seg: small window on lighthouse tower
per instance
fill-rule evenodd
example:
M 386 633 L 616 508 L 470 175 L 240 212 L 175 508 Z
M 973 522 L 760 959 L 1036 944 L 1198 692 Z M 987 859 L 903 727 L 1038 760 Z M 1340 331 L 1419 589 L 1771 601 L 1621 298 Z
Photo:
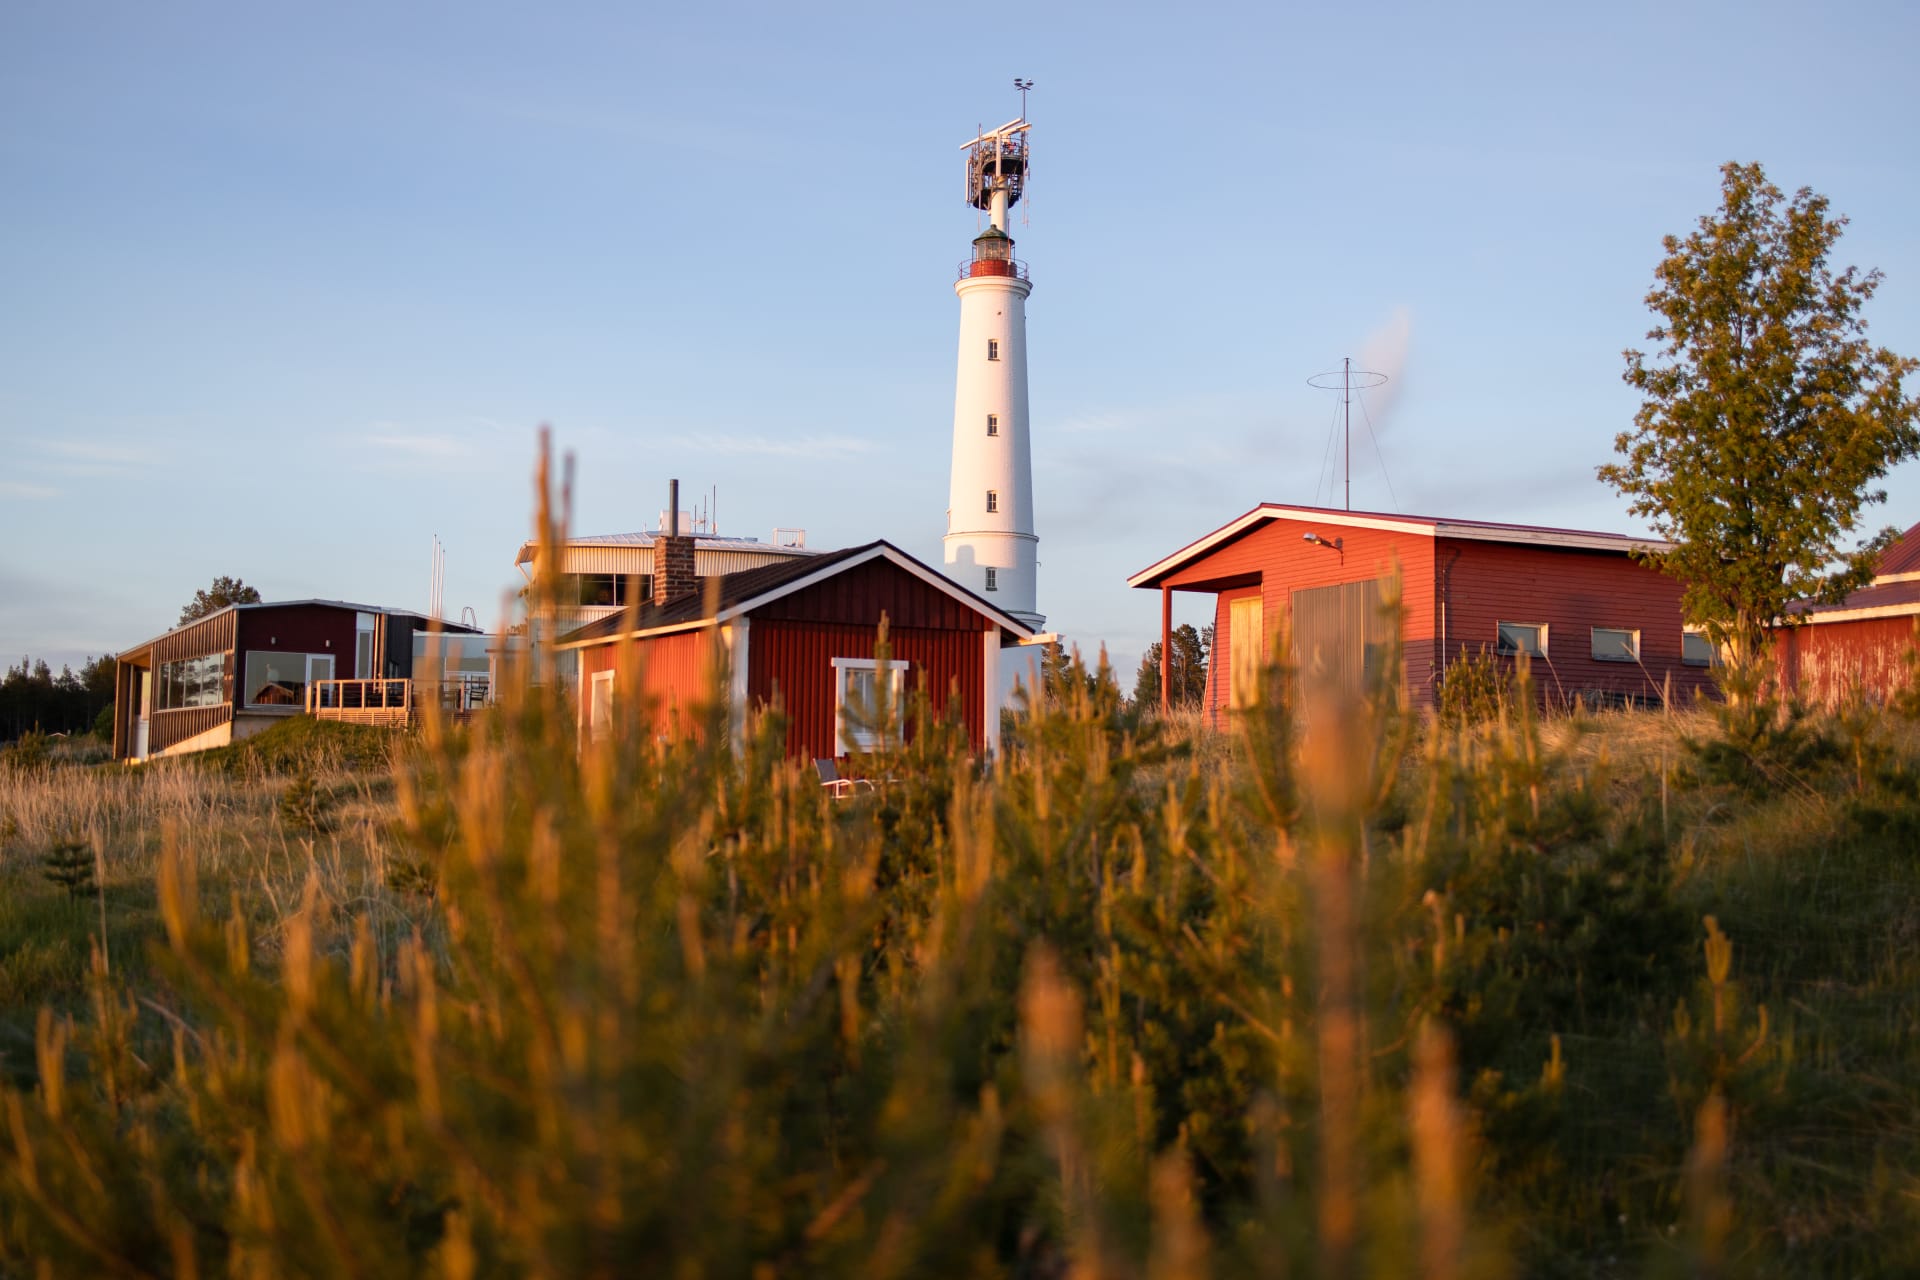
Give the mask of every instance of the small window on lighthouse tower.
M 988 414 L 986 421 L 986 433 L 989 437 L 998 435 L 998 418 L 996 414 Z
M 990 339 L 987 342 L 987 358 L 990 362 L 999 360 L 999 343 L 997 339 Z
M 997 590 L 997 568 L 989 567 L 985 569 L 985 588 L 988 592 Z
M 986 510 L 990 513 L 995 513 L 998 509 L 998 498 L 997 491 L 992 490 L 988 490 L 986 496 Z

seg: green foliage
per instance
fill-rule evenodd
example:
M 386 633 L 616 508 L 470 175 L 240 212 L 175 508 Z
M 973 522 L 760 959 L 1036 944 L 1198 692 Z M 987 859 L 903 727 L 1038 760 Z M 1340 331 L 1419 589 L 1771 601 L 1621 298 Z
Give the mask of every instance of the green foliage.
M 246 584 L 239 578 L 222 575 L 215 577 L 209 587 L 197 590 L 191 601 L 183 607 L 177 625 L 182 625 L 218 611 L 230 605 L 260 603 L 262 599 L 259 590 Z
M 50 761 L 49 739 L 47 735 L 36 729 L 27 732 L 0 749 L 0 771 L 24 772 L 46 767 Z
M 150 874 L 160 922 L 143 970 L 95 964 L 81 1016 L 42 1015 L 25 1073 L 0 1089 L 0 1274 L 607 1275 L 659 1265 L 702 1276 L 1621 1275 L 1645 1260 L 1808 1274 L 1899 1275 L 1918 1263 L 1920 955 L 1913 949 L 1920 862 L 1896 825 L 1919 804 L 1920 748 L 1894 719 L 1861 723 L 1857 764 L 1753 795 L 1685 791 L 1674 821 L 1660 774 L 1618 766 L 1566 722 L 1542 722 L 1525 679 L 1488 720 L 1412 733 L 1393 660 L 1363 697 L 1270 669 L 1223 752 L 1196 752 L 1176 723 L 1137 713 L 1107 671 L 1069 654 L 990 761 L 971 757 L 959 722 L 933 715 L 924 696 L 863 709 L 884 746 L 853 761 L 874 786 L 834 800 L 785 748 L 777 715 L 733 729 L 715 698 L 664 742 L 637 699 L 617 700 L 611 733 L 586 745 L 558 683 L 504 689 L 505 704 L 458 727 L 431 720 L 392 762 L 393 821 L 370 824 L 369 875 L 344 888 L 326 872 L 348 855 L 339 833 L 283 834 L 263 862 L 311 867 L 309 889 L 267 910 L 246 895 L 263 866 L 215 856 L 205 826 L 160 838 Z M 0 893 L 0 1002 L 47 989 L 58 942 Z M 225 776 L 181 766 L 125 774 L 144 784 Z M 343 785 L 309 758 L 286 789 Z M 1695 946 L 1710 914 L 1704 984 Z
M 1515 679 L 1510 668 L 1501 664 L 1483 644 L 1474 654 L 1461 653 L 1450 660 L 1436 690 L 1436 711 L 1441 723 L 1451 726 L 1473 725 L 1492 719 L 1514 702 Z
M 1204 700 L 1214 628 L 1195 629 L 1191 624 L 1182 624 L 1172 632 L 1169 697 L 1173 707 L 1197 706 Z M 1161 644 L 1157 641 L 1149 645 L 1137 673 L 1132 699 L 1137 706 L 1158 708 L 1161 696 Z
M 1647 336 L 1659 345 L 1653 356 L 1629 349 L 1624 380 L 1644 396 L 1633 430 L 1615 441 L 1624 460 L 1598 470 L 1674 548 L 1654 558 L 1662 570 L 1686 583 L 1685 613 L 1728 649 L 1731 668 L 1751 666 L 1761 651 L 1767 627 L 1798 599 L 1836 599 L 1867 581 L 1891 530 L 1852 546 L 1864 507 L 1885 497 L 1870 487 L 1894 464 L 1920 451 L 1920 403 L 1903 393 L 1902 382 L 1920 363 L 1867 343 L 1862 311 L 1880 284 L 1880 272 L 1830 269 L 1827 260 L 1847 221 L 1829 213 L 1828 199 L 1803 188 L 1788 201 L 1757 165 L 1723 165 L 1721 208 L 1683 240 L 1669 235 L 1647 303 L 1661 318 Z
M 110 743 L 113 735 L 114 706 L 109 702 L 101 707 L 94 720 L 91 730 L 93 735 Z
M 96 856 L 90 841 L 76 834 L 69 834 L 53 842 L 43 857 L 42 873 L 47 880 L 61 887 L 72 897 L 82 897 L 95 891 Z
M 333 825 L 332 810 L 336 802 L 332 791 L 317 781 L 309 765 L 300 769 L 282 792 L 276 810 L 282 823 L 291 830 L 313 833 L 328 830 Z
M 404 733 L 388 728 L 320 720 L 296 714 L 261 732 L 233 743 L 190 756 L 193 766 L 239 778 L 297 775 L 325 768 L 340 768 L 359 771 L 385 769 L 396 759 L 406 740 Z
M 1725 703 L 1714 705 L 1712 713 L 1719 732 L 1682 739 L 1690 764 L 1688 779 L 1704 786 L 1733 786 L 1756 796 L 1783 789 L 1807 787 L 1807 773 L 1840 757 L 1840 751 L 1824 725 L 1812 718 L 1806 707 L 1796 701 L 1769 696 L 1757 668 L 1727 668 L 1720 679 L 1729 696 Z
M 46 662 L 23 659 L 0 676 L 0 743 L 39 729 L 51 733 L 79 733 L 95 723 L 102 710 L 113 706 L 116 663 L 112 655 L 88 659 L 78 672 L 65 666 L 56 677 Z

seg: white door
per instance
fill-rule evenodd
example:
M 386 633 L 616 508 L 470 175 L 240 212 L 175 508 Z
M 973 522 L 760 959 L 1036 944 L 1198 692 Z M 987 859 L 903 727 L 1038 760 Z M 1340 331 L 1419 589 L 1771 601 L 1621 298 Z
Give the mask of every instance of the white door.
M 141 669 L 140 676 L 138 719 L 135 727 L 132 759 L 143 760 L 148 757 L 149 728 L 151 708 L 153 673 L 151 669 Z
M 612 728 L 614 671 L 593 673 L 590 681 L 588 730 L 590 739 L 596 741 L 603 740 Z

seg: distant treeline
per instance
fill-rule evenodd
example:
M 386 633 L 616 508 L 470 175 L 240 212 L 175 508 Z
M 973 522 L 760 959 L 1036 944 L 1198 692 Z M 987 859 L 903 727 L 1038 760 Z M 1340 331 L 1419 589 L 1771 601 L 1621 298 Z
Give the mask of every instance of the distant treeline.
M 0 742 L 12 741 L 31 731 L 76 733 L 93 729 L 102 712 L 114 703 L 115 656 L 106 655 L 86 661 L 78 672 L 65 665 L 56 677 L 46 661 L 23 657 L 17 666 L 9 666 L 0 682 Z

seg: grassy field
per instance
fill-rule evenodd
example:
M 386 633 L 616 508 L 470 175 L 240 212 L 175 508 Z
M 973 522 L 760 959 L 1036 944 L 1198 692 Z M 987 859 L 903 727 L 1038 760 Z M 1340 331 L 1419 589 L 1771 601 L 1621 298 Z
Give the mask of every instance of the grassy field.
M 1920 1272 L 1920 733 L 1900 715 L 1861 709 L 1830 720 L 1623 712 L 1536 721 L 1512 710 L 1472 727 L 1412 723 L 1388 705 L 1321 702 L 1284 685 L 1231 734 L 1133 715 L 1108 683 L 1074 690 L 1021 719 L 1003 757 L 983 771 L 926 715 L 910 747 L 867 764 L 885 786 L 837 805 L 779 751 L 770 723 L 741 750 L 656 743 L 638 724 L 579 754 L 565 709 L 530 691 L 482 723 L 400 739 L 299 720 L 219 754 L 134 768 L 57 763 L 10 769 L 0 789 L 0 1274 L 914 1276 L 1913 1274 Z

